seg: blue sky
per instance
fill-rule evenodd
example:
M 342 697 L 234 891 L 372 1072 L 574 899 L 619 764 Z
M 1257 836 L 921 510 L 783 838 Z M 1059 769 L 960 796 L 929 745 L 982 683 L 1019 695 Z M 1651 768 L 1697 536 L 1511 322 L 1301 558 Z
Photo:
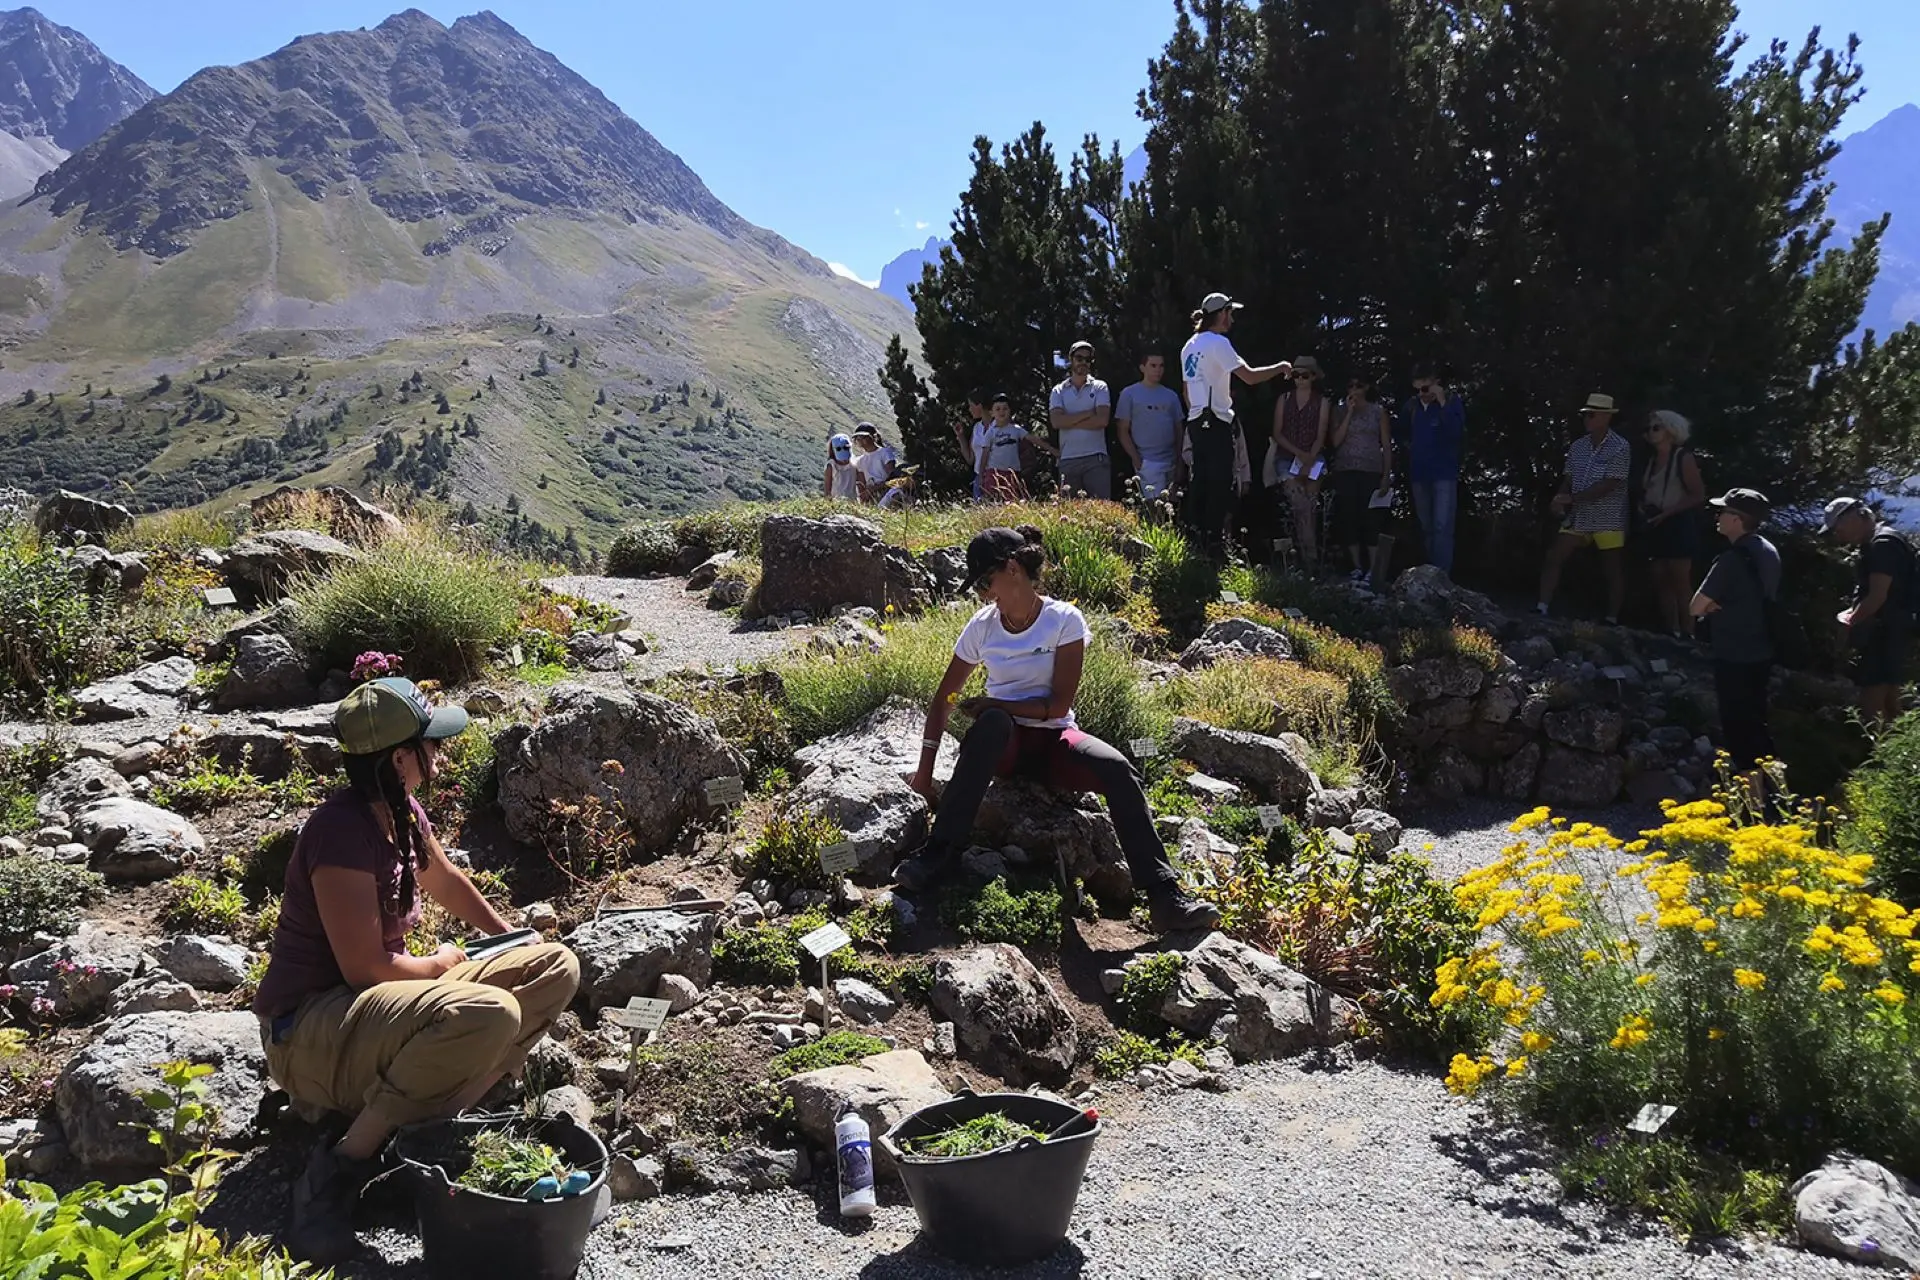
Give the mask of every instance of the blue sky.
M 946 229 L 976 133 L 1002 141 L 1039 118 L 1066 145 L 1091 131 L 1130 150 L 1144 133 L 1133 108 L 1148 59 L 1158 53 L 1172 25 L 1172 0 L 698 0 L 490 0 L 493 11 L 579 72 L 689 163 L 740 214 L 870 281 L 894 255 Z M 202 66 L 257 58 L 303 33 L 376 25 L 404 0 L 194 0 L 33 0 L 48 17 L 79 29 L 158 89 L 169 90 Z M 1796 42 L 1818 20 L 1832 37 L 1860 33 L 1870 92 L 1848 124 L 1859 129 L 1920 94 L 1920 4 L 1913 0 L 1745 0 L 1740 26 L 1759 37 L 1784 35 Z M 488 4 L 428 1 L 418 5 L 445 23 Z

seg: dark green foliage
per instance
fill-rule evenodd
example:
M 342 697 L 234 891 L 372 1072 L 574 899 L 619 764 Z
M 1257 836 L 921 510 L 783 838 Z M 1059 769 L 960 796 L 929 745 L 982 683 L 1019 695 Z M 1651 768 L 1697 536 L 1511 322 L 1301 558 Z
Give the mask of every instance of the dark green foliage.
M 624 528 L 614 539 L 607 553 L 606 570 L 609 575 L 626 577 L 665 572 L 680 549 L 670 524 L 654 521 Z
M 46 781 L 66 760 L 66 752 L 50 737 L 0 751 L 0 836 L 29 834 L 38 826 L 36 797 Z
M 1847 784 L 1847 821 L 1840 831 L 1841 846 L 1849 851 L 1875 856 L 1875 877 L 1882 891 L 1911 908 L 1920 905 L 1920 711 L 1910 711 L 1897 720 L 1880 738 L 1870 758 Z
M 38 931 L 64 936 L 78 924 L 82 907 L 105 891 L 103 878 L 84 868 L 58 863 L 30 854 L 18 857 L 0 858 L 0 944 L 11 946 L 25 941 Z
M 799 982 L 803 960 L 811 963 L 811 957 L 799 947 L 798 939 L 806 933 L 827 923 L 826 913 L 815 909 L 777 922 L 760 922 L 747 927 L 730 926 L 722 931 L 713 948 L 713 972 L 715 980 L 736 985 L 792 986 Z
M 1178 985 L 1179 974 L 1185 963 L 1185 955 L 1175 950 L 1137 958 L 1124 971 L 1125 975 L 1116 999 L 1125 1026 L 1139 1033 L 1151 1035 L 1163 1032 L 1166 1024 L 1158 1012 Z
M 836 1031 L 823 1036 L 820 1040 L 784 1051 L 773 1059 L 769 1067 L 769 1078 L 776 1081 L 798 1074 L 853 1062 L 888 1051 L 886 1043 L 872 1036 L 849 1031 Z
M 748 852 L 745 874 L 753 878 L 764 878 L 782 887 L 825 888 L 828 882 L 819 862 L 820 849 L 843 840 L 843 832 L 832 820 L 804 808 L 783 807 L 770 817 Z
M 941 917 L 946 924 L 973 942 L 1005 942 L 1023 946 L 1056 947 L 1060 942 L 1062 901 L 1060 889 L 1050 880 L 1022 878 L 1011 885 L 1006 878 L 996 878 L 982 886 L 955 886 L 948 891 L 941 904 Z
M 76 590 L 64 560 L 49 548 L 0 534 L 0 616 L 7 620 L 0 632 L 0 706 L 21 710 L 38 709 L 49 698 L 87 681 L 99 656 L 95 623 L 85 592 Z

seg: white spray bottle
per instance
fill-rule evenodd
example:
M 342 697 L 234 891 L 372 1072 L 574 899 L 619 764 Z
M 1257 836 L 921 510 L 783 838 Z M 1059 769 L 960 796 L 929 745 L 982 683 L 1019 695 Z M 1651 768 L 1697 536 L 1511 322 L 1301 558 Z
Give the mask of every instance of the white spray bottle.
M 835 1130 L 836 1155 L 841 1216 L 851 1218 L 872 1217 L 877 1204 L 874 1182 L 870 1128 L 857 1112 L 849 1108 L 838 1117 Z

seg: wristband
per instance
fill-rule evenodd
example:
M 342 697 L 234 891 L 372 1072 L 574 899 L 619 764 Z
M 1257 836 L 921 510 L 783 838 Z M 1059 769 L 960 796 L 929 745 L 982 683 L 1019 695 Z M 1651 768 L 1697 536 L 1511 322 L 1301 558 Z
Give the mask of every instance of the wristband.
M 922 747 L 937 750 L 941 744 L 939 739 L 922 739 Z

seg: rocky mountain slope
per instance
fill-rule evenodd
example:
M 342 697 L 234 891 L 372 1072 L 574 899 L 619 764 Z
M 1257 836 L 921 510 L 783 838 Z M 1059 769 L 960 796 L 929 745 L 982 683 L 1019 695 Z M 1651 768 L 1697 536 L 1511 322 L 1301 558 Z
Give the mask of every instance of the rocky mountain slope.
M 0 12 L 0 132 L 0 200 L 30 192 L 39 176 L 58 166 L 71 152 L 90 143 L 155 96 L 154 90 L 123 66 L 109 58 L 82 33 L 51 22 L 33 8 Z
M 1920 319 L 1920 173 L 1914 162 L 1920 155 L 1920 106 L 1910 104 L 1900 107 L 1870 127 L 1846 139 L 1830 171 L 1836 189 L 1831 205 L 1839 228 L 1846 232 L 1891 211 L 1893 219 L 1882 245 L 1881 270 L 1861 321 L 1864 328 L 1874 328 L 1882 337 L 1910 320 Z
M 366 488 L 399 481 L 487 510 L 513 508 L 555 530 L 576 526 L 587 541 L 632 511 L 673 512 L 731 495 L 776 496 L 815 482 L 827 433 L 885 411 L 876 376 L 886 340 L 910 321 L 896 303 L 834 276 L 823 262 L 733 213 L 683 162 L 582 79 L 489 12 L 445 24 L 411 10 L 367 30 L 307 36 L 252 64 L 205 69 L 42 177 L 34 196 L 0 218 L 0 397 L 0 463 L 35 488 L 115 486 L 143 507 L 247 497 L 279 478 L 311 477 Z M 410 450 L 431 462 L 395 472 Z

